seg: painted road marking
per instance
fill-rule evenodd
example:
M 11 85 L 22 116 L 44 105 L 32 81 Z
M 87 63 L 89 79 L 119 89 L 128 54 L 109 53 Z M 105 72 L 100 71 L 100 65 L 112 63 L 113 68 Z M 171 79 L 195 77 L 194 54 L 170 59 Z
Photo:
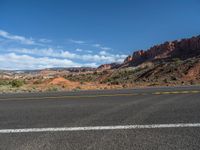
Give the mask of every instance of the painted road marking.
M 129 93 L 113 94 L 108 94 L 92 95 L 84 95 L 80 96 L 76 95 L 57 96 L 37 97 L 19 97 L 13 98 L 15 97 L 7 98 L 0 98 L 0 101 L 11 100 L 34 100 L 51 99 L 68 98 L 75 98 L 73 99 L 82 98 L 89 98 L 106 97 L 110 97 L 127 96 L 138 96 L 155 95 L 164 95 L 181 94 L 199 94 L 200 92 L 200 90 L 195 90 L 197 91 L 165 91 L 161 92 L 145 93 Z
M 142 125 L 127 125 L 109 126 L 98 126 L 80 127 L 69 127 L 51 128 L 34 128 L 16 129 L 2 129 L 0 130 L 0 134 L 18 133 L 25 133 L 42 132 L 59 132 L 76 131 L 90 131 L 107 130 L 119 130 L 136 129 L 147 129 L 172 128 L 191 128 L 200 127 L 200 123 L 181 123 L 177 124 L 160 124 Z
M 140 94 L 134 93 L 136 94 L 130 93 L 125 93 L 123 94 L 109 94 L 93 95 L 83 95 L 81 96 L 75 95 L 59 96 L 47 97 L 49 96 L 45 97 L 23 97 L 19 98 L 21 97 L 13 98 L 6 98 L 0 99 L 0 101 L 9 100 L 37 100 L 46 99 L 50 99 L 65 98 L 88 98 L 103 97 L 110 97 L 125 96 L 136 96 Z
M 196 94 L 200 93 L 200 91 L 165 91 L 161 92 L 155 92 L 151 94 L 158 95 L 163 95 L 176 94 Z

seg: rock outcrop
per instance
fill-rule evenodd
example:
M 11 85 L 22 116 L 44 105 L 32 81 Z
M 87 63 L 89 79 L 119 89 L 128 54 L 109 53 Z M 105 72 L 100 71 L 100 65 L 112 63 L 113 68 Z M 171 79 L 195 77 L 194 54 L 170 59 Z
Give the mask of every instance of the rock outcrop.
M 131 62 L 133 57 L 129 55 L 130 56 L 126 57 L 126 60 L 125 58 L 124 63 L 128 63 Z
M 157 59 L 170 58 L 175 58 L 186 59 L 192 57 L 196 57 L 194 56 L 200 55 L 200 36 L 196 36 L 188 39 L 177 40 L 170 42 L 166 42 L 162 44 L 158 45 L 156 45 L 145 51 L 146 50 L 139 50 L 134 52 L 132 56 L 128 56 L 124 61 L 124 65 L 128 63 L 132 65 L 137 65 L 142 63 L 146 61 Z
M 97 71 L 102 71 L 116 68 L 120 65 L 116 63 L 112 63 L 110 64 L 106 64 L 100 65 L 97 69 Z

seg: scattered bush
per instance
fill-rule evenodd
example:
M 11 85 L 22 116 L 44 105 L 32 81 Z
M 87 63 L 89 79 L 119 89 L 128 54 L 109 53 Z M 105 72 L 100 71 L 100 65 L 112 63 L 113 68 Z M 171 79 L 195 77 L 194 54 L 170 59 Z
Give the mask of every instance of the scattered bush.
M 164 83 L 168 83 L 168 80 L 166 79 L 163 80 Z
M 171 80 L 174 81 L 178 80 L 177 79 L 176 77 L 172 76 L 171 75 Z
M 72 90 L 74 91 L 78 91 L 82 89 L 80 88 L 82 87 L 78 86 L 74 89 Z
M 98 72 L 96 71 L 92 74 L 94 75 L 98 75 Z
M 175 65 L 178 65 L 182 62 L 180 58 L 174 58 L 173 60 L 175 63 Z
M 7 80 L 0 80 L 0 85 L 9 85 L 9 81 Z
M 112 80 L 111 85 L 119 85 L 120 84 L 119 81 L 113 81 Z
M 13 80 L 9 83 L 13 86 L 11 87 L 19 87 L 23 85 L 25 83 L 21 80 Z
M 42 84 L 43 80 L 42 82 L 42 79 L 40 79 L 36 80 L 33 84 Z
M 47 91 L 51 92 L 55 92 L 59 90 L 57 87 L 50 87 L 50 89 L 49 87 Z

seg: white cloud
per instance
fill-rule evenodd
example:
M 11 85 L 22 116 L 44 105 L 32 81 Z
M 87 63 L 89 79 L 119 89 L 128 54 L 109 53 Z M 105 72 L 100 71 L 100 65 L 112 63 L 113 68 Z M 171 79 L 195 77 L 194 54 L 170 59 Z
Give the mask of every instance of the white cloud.
M 93 53 L 93 51 L 91 50 L 84 50 L 80 48 L 75 49 L 76 52 L 80 52 Z
M 0 55 L 0 69 L 10 70 L 14 70 L 37 69 L 49 68 L 58 67 L 80 67 L 81 65 L 70 60 L 66 59 L 60 59 L 44 57 L 38 57 L 40 58 L 30 56 L 28 55 L 18 55 L 14 53 L 10 53 L 6 54 Z M 87 64 L 89 65 L 94 66 L 93 62 L 92 64 Z
M 26 38 L 22 36 L 16 35 L 11 34 L 3 30 L 0 30 L 0 36 L 6 39 L 7 39 L 20 42 L 23 44 L 30 45 L 36 45 L 36 44 L 34 40 L 30 38 Z
M 86 67 L 91 67 L 95 68 L 99 66 L 100 65 L 98 65 L 95 63 L 87 63 L 83 65 Z
M 85 41 L 77 40 L 70 39 L 69 41 L 72 43 L 79 44 L 85 44 L 86 42 Z
M 93 44 L 92 46 L 94 47 L 98 47 L 97 48 L 102 46 L 99 44 Z
M 99 55 L 100 54 L 101 55 L 105 55 L 109 54 L 105 51 L 100 51 Z
M 53 41 L 48 39 L 43 38 L 38 40 L 40 41 L 39 42 L 45 43 L 49 43 Z
M 77 48 L 76 51 L 78 52 L 82 52 L 83 50 L 79 48 Z
M 99 47 L 103 50 L 111 50 L 111 48 L 107 47 Z
M 93 51 L 92 50 L 88 50 L 85 52 L 89 53 L 93 53 Z
M 104 63 L 111 63 L 115 62 L 119 63 L 123 62 L 123 61 L 125 57 L 125 55 L 114 55 L 110 54 L 106 55 L 96 55 L 98 54 L 94 55 L 88 54 L 89 55 L 84 55 L 80 58 L 83 58 L 81 59 L 85 61 L 96 62 L 103 64 Z
M 100 44 L 94 44 L 91 46 L 98 48 L 100 48 L 102 50 L 111 50 L 113 48 L 107 47 L 105 47 Z
M 44 38 L 40 39 L 35 39 L 27 38 L 18 35 L 14 35 L 0 29 L 0 50 L 4 53 L 0 53 L 0 69 L 35 69 L 55 67 L 88 66 L 95 67 L 101 64 L 108 63 L 118 62 L 119 63 L 123 62 L 126 55 L 114 54 L 108 52 L 112 48 L 102 46 L 101 44 L 94 44 L 83 41 L 75 40 L 68 40 L 71 42 L 77 44 L 83 44 L 78 48 L 73 51 L 68 51 L 63 49 L 65 48 L 59 46 L 55 49 L 53 48 L 47 48 L 46 44 L 52 41 Z M 27 48 L 21 48 L 17 46 L 20 46 L 14 42 L 19 42 L 23 44 Z M 89 49 L 82 49 L 81 46 L 87 46 Z M 97 47 L 100 52 L 95 54 Z M 92 48 L 96 50 L 93 53 Z M 81 51 L 83 53 L 77 53 Z
M 79 60 L 87 62 L 94 62 L 99 64 L 106 63 L 118 62 L 119 63 L 123 61 L 125 57 L 127 57 L 126 55 L 112 54 L 109 53 L 105 51 L 102 51 L 98 54 L 85 54 L 81 55 L 73 53 L 68 51 L 60 50 L 53 50 L 52 48 L 44 49 L 28 49 L 25 48 L 21 49 L 11 49 L 8 51 L 13 52 L 14 52 L 22 54 L 27 54 L 32 55 L 43 56 L 57 58 L 62 58 L 76 60 L 76 61 Z
M 14 52 L 22 54 L 36 55 L 39 56 L 54 57 L 62 58 L 73 59 L 77 57 L 77 54 L 69 52 L 69 51 L 58 50 L 54 50 L 51 48 L 42 48 L 40 49 L 36 48 L 32 49 L 22 48 L 17 49 L 19 48 L 15 49 L 11 49 L 7 51 Z
M 101 44 L 95 43 L 97 44 L 92 44 L 87 42 L 78 40 L 74 40 L 70 39 L 69 41 L 72 43 L 77 44 L 83 44 L 87 45 L 91 47 L 99 48 L 101 50 L 112 50 L 112 48 L 103 46 Z M 91 52 L 90 51 L 90 53 L 91 53 Z

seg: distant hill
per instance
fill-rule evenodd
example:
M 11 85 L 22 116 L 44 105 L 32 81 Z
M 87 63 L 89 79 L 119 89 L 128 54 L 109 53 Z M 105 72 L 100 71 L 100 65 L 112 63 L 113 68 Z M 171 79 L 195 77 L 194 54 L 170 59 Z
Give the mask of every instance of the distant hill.
M 195 57 L 200 55 L 200 36 L 196 36 L 191 38 L 179 40 L 172 41 L 170 42 L 168 41 L 162 44 L 158 45 L 156 45 L 147 50 L 138 50 L 134 52 L 133 53 L 133 54 L 127 57 L 122 65 L 135 66 L 136 66 L 146 61 L 150 61 L 158 59 L 175 58 L 179 58 L 182 60 L 184 60 L 190 58 Z
M 104 89 L 129 88 L 135 87 L 158 86 L 165 86 L 188 85 L 200 85 L 200 36 L 196 36 L 196 37 L 168 42 L 158 45 L 156 45 L 146 50 L 142 50 L 134 51 L 132 55 L 128 56 L 123 63 L 119 64 L 118 63 L 104 64 L 96 68 L 84 67 L 60 68 L 53 68 L 38 70 L 22 70 L 12 71 L 0 70 L 0 92 L 25 92 L 68 90 L 81 90 Z
M 172 41 L 168 41 L 162 44 L 154 46 L 146 50 L 137 50 L 133 52 L 133 54 L 127 57 L 122 64 L 108 64 L 102 65 L 98 68 L 103 68 L 108 71 L 107 76 L 104 74 L 101 81 L 105 83 L 109 82 L 113 84 L 124 84 L 125 87 L 129 84 L 138 86 L 139 85 L 145 86 L 152 85 L 171 85 L 194 84 L 200 84 L 200 36 L 195 36 L 190 38 Z

